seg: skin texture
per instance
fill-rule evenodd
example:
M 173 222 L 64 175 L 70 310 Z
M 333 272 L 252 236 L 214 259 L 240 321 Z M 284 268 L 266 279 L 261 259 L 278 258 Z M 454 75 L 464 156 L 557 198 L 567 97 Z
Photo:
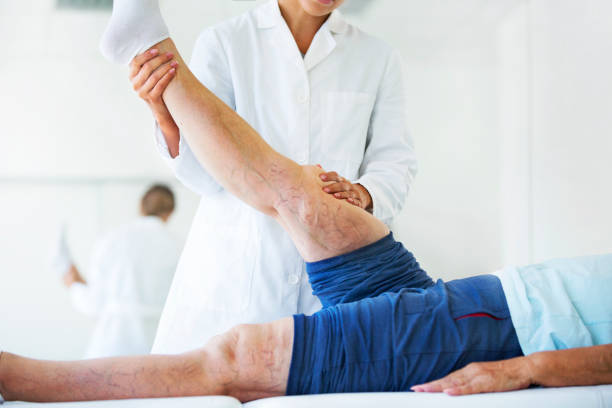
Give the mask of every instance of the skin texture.
M 415 392 L 442 392 L 452 395 L 461 395 L 490 392 L 498 392 L 522 389 L 534 385 L 554 387 L 606 384 L 612 384 L 612 344 L 597 346 L 535 353 L 530 355 L 496 362 L 473 363 L 438 380 L 412 387 Z

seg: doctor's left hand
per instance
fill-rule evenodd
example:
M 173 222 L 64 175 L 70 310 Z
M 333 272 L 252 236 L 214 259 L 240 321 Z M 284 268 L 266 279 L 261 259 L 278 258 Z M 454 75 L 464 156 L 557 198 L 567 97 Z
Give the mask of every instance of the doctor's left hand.
M 334 195 L 335 198 L 346 201 L 367 211 L 372 211 L 372 199 L 367 189 L 360 184 L 356 183 L 354 184 L 344 178 L 334 171 L 329 172 L 320 173 L 320 178 L 325 182 L 327 182 L 323 189 L 324 192 Z

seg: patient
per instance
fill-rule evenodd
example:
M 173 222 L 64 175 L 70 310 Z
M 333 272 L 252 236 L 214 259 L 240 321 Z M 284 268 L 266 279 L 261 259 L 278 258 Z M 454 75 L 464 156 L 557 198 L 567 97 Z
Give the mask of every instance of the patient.
M 487 275 L 447 282 L 433 282 L 410 253 L 393 238 L 386 226 L 367 212 L 323 193 L 318 166 L 300 166 L 276 152 L 244 121 L 203 86 L 187 68 L 166 32 L 155 0 L 116 0 L 112 19 L 102 43 L 107 57 L 127 63 L 142 51 L 154 45 L 154 49 L 132 61 L 132 69 L 139 69 L 154 57 L 171 51 L 179 64 L 175 77 L 164 92 L 164 100 L 202 165 L 231 193 L 275 219 L 287 230 L 307 264 L 310 282 L 325 308 L 312 316 L 296 315 L 265 324 L 237 326 L 200 348 L 180 355 L 154 355 L 65 362 L 38 361 L 6 353 L 0 354 L 0 392 L 7 400 L 62 401 L 205 395 L 230 395 L 244 401 L 273 396 L 316 393 L 374 391 L 443 391 L 453 394 L 519 389 L 534 384 L 557 386 L 612 383 L 612 255 L 555 261 L 530 267 L 509 269 L 497 276 Z

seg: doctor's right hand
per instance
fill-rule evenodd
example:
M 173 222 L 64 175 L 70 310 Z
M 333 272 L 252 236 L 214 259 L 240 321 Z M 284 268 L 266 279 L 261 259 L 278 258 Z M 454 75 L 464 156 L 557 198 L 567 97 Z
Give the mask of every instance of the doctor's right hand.
M 171 156 L 175 158 L 178 154 L 179 139 L 180 135 L 179 130 L 166 105 L 162 97 L 163 93 L 168 85 L 175 76 L 178 63 L 173 59 L 174 55 L 171 53 L 162 53 L 161 55 L 157 49 L 151 49 L 135 57 L 129 65 L 129 77 L 134 89 L 140 98 L 145 101 L 151 110 L 165 138 Z

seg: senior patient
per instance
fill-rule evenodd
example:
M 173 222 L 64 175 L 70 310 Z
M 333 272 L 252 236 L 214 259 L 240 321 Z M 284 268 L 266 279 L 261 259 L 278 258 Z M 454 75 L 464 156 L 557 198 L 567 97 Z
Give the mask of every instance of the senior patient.
M 155 355 L 66 362 L 32 360 L 7 353 L 0 354 L 0 393 L 9 400 L 62 401 L 226 394 L 244 401 L 288 394 L 370 391 L 444 391 L 455 394 L 524 388 L 532 384 L 555 386 L 612 383 L 612 286 L 612 255 L 552 262 L 525 268 L 509 269 L 499 277 L 491 275 L 434 283 L 402 245 L 395 241 L 385 225 L 361 209 L 325 194 L 317 166 L 300 166 L 271 149 L 253 129 L 195 79 L 168 38 L 155 0 L 118 0 L 102 44 L 107 56 L 125 63 L 153 44 L 155 48 L 132 62 L 132 70 L 147 66 L 147 60 L 170 51 L 180 65 L 164 94 L 164 100 L 202 165 L 226 188 L 252 206 L 276 219 L 289 233 L 306 262 L 312 288 L 326 308 L 311 316 L 297 315 L 265 324 L 237 326 L 199 349 L 179 355 Z M 462 367 L 466 368 L 431 384 L 416 385 L 441 378 Z

